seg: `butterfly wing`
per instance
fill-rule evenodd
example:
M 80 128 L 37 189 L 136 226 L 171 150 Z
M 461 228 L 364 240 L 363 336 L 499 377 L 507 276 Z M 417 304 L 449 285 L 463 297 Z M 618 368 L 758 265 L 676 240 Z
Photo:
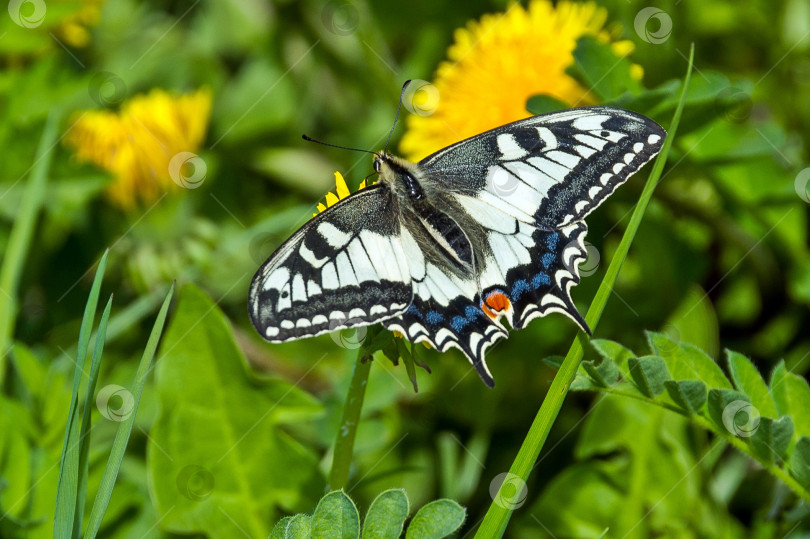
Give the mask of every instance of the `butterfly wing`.
M 412 299 L 412 275 L 424 275 L 424 261 L 421 251 L 408 231 L 401 228 L 391 190 L 381 186 L 370 186 L 341 201 L 315 217 L 289 238 L 257 272 L 250 286 L 249 301 L 250 318 L 259 333 L 270 342 L 281 342 L 347 328 L 372 324 L 398 314 L 408 308 Z
M 479 306 L 477 282 L 474 278 L 465 279 L 448 273 L 428 261 L 424 278 L 414 284 L 414 295 L 412 303 L 405 312 L 382 322 L 387 329 L 400 332 L 413 342 L 427 342 L 443 353 L 453 346 L 462 351 L 475 368 L 482 380 L 491 388 L 495 385 L 484 359 L 486 349 L 499 339 L 508 337 L 508 333 L 496 320 L 485 315 Z
M 555 311 L 571 317 L 584 331 L 590 331 L 570 298 L 570 290 L 580 282 L 579 265 L 588 257 L 585 242 L 587 227 L 583 219 L 661 150 L 667 132 L 650 119 L 626 110 L 607 107 L 587 107 L 533 117 L 507 125 L 455 145 L 457 152 L 481 154 L 490 165 L 477 171 L 486 178 L 477 189 L 460 183 L 458 172 L 446 174 L 459 188 L 454 197 L 487 232 L 487 243 L 479 281 L 487 305 L 493 302 L 502 309 L 488 309 L 493 315 L 506 317 L 515 329 L 522 329 L 532 319 Z M 448 155 L 440 152 L 433 158 L 429 157 L 422 163 L 430 177 L 445 178 L 437 169 L 447 168 Z
M 450 146 L 424 159 L 419 164 L 428 177 L 440 183 L 444 189 L 454 194 L 471 213 L 495 220 L 504 219 L 503 212 L 516 220 L 550 230 L 581 220 L 597 207 L 634 173 L 659 152 L 667 133 L 658 124 L 645 117 L 626 110 L 608 107 L 585 107 L 532 117 L 505 125 Z M 482 222 L 486 226 L 494 223 Z
M 511 232 L 489 231 L 489 240 L 493 248 L 478 279 L 461 279 L 445 272 L 428 261 L 425 277 L 421 282 L 414 282 L 414 299 L 406 312 L 382 322 L 389 329 L 401 332 L 413 342 L 427 342 L 443 353 L 453 346 L 462 351 L 488 386 L 493 387 L 494 381 L 485 359 L 485 351 L 499 340 L 507 337 L 508 333 L 499 320 L 505 316 L 513 328 L 522 329 L 532 319 L 554 312 L 565 314 L 587 331 L 587 325 L 570 299 L 570 289 L 579 282 L 578 264 L 584 259 L 584 238 L 587 228 L 584 222 L 578 222 L 554 231 L 547 231 L 521 223 Z
M 418 165 L 443 200 L 437 203 L 467 230 L 476 229 L 477 281 L 445 293 L 444 301 L 429 290 L 416 293 L 408 311 L 386 322 L 415 340 L 426 340 L 441 350 L 454 346 L 463 350 L 487 385 L 494 385 L 483 355 L 486 349 L 507 333 L 499 321 L 504 316 L 515 330 L 523 328 L 533 318 L 557 311 L 570 317 L 586 331 L 590 330 L 571 300 L 570 289 L 580 282 L 578 265 L 587 258 L 584 217 L 601 204 L 618 187 L 660 151 L 666 132 L 656 123 L 632 112 L 607 107 L 588 107 L 533 117 L 509 124 L 445 148 L 421 161 Z

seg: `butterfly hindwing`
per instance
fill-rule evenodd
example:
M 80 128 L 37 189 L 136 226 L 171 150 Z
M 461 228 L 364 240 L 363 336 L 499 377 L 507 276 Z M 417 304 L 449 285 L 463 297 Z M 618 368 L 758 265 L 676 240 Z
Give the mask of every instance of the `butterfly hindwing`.
M 367 325 L 395 315 L 408 308 L 412 299 L 411 270 L 419 274 L 421 262 L 421 252 L 407 231 L 402 229 L 394 207 L 393 193 L 381 186 L 371 186 L 349 197 L 315 217 L 283 244 L 255 275 L 250 290 L 250 316 L 256 329 L 268 340 L 278 342 L 315 335 L 348 327 Z
M 427 342 L 443 353 L 452 347 L 458 348 L 470 361 L 483 381 L 492 388 L 494 383 L 485 358 L 485 351 L 499 340 L 508 336 L 507 329 L 499 322 L 503 316 L 514 329 L 523 329 L 532 319 L 554 312 L 565 314 L 588 332 L 587 325 L 570 298 L 570 289 L 580 282 L 578 265 L 586 256 L 584 238 L 587 228 L 584 222 L 579 222 L 554 231 L 546 231 L 522 224 L 512 234 L 490 231 L 493 256 L 482 262 L 483 270 L 477 283 L 473 280 L 463 281 L 444 274 L 436 267 L 429 265 L 424 283 L 415 285 L 413 302 L 405 312 L 382 323 L 389 329 L 399 331 L 413 342 Z
M 580 279 L 578 266 L 588 255 L 583 241 L 588 228 L 583 221 L 552 231 L 535 229 L 531 232 L 530 241 L 522 241 L 528 245 L 527 252 L 533 262 L 527 263 L 519 261 L 507 267 L 503 262 L 492 262 L 503 267 L 500 271 L 506 276 L 501 280 L 488 280 L 486 272 L 481 278 L 484 298 L 483 308 L 490 316 L 497 317 L 504 316 L 514 329 L 522 329 L 533 319 L 554 312 L 559 312 L 569 317 L 586 332 L 590 331 L 585 321 L 575 307 L 570 295 L 571 288 L 579 283 Z
M 452 347 L 460 349 L 474 366 L 484 382 L 491 387 L 495 385 L 484 359 L 485 350 L 497 340 L 508 336 L 506 330 L 494 319 L 485 315 L 481 308 L 475 280 L 459 278 L 445 272 L 433 264 L 428 264 L 424 281 L 414 284 L 414 298 L 408 309 L 400 315 L 387 320 L 383 324 L 390 330 L 400 332 L 413 342 L 426 342 L 443 353 Z

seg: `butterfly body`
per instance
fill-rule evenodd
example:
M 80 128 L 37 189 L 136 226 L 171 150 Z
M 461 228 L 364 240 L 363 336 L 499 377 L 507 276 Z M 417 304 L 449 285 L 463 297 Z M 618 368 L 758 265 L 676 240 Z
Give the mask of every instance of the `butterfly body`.
M 268 341 L 279 342 L 378 322 L 416 342 L 426 341 L 441 351 L 457 347 L 467 356 L 487 385 L 494 385 L 484 357 L 487 348 L 508 334 L 506 324 L 521 330 L 533 318 L 555 312 L 566 314 L 587 332 L 587 326 L 571 300 L 570 289 L 579 282 L 578 264 L 586 258 L 584 217 L 660 150 L 666 132 L 646 117 L 610 107 L 587 107 L 520 120 L 454 144 L 415 164 L 384 152 L 375 154 L 374 169 L 380 176 L 378 183 L 353 194 L 312 219 L 277 250 L 255 275 L 250 291 L 249 308 L 253 324 Z
M 481 231 L 479 226 L 467 216 L 463 209 L 428 175 L 423 172 L 418 165 L 381 151 L 375 158 L 374 168 L 380 175 L 379 185 L 388 187 L 392 192 L 401 224 L 413 234 L 415 240 L 428 259 L 441 267 L 445 271 L 467 278 L 474 277 L 475 252 L 480 252 L 484 242 L 480 241 Z

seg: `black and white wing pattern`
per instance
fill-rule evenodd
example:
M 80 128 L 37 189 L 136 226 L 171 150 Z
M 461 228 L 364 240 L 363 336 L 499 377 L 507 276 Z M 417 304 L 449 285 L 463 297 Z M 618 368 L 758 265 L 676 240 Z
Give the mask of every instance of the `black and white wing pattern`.
M 508 334 L 507 325 L 519 330 L 533 319 L 555 311 L 569 316 L 584 330 L 590 332 L 569 293 L 580 280 L 578 265 L 587 258 L 585 217 L 661 150 L 666 133 L 658 124 L 636 113 L 609 107 L 587 107 L 527 118 L 495 129 L 450 146 L 414 164 L 384 153 L 375 154 L 374 169 L 381 174 L 379 183 L 355 193 L 312 219 L 283 244 L 259 270 L 250 287 L 249 312 L 254 326 L 268 341 L 279 342 L 377 322 L 403 334 L 413 342 L 428 342 L 442 352 L 454 346 L 464 353 L 487 385 L 495 385 L 485 360 L 486 350 Z
M 633 174 L 659 152 L 667 134 L 657 123 L 641 115 L 621 109 L 597 106 L 580 108 L 536 116 L 508 124 L 447 147 L 422 160 L 419 165 L 427 177 L 458 197 L 471 214 L 483 214 L 492 207 L 517 220 L 551 230 L 581 220 L 597 207 Z M 492 219 L 504 218 L 494 213 Z
M 256 329 L 267 341 L 278 342 L 316 335 L 349 327 L 368 325 L 404 311 L 411 304 L 413 292 L 411 271 L 419 275 L 421 251 L 408 231 L 400 226 L 393 193 L 383 186 L 375 185 L 357 192 L 312 219 L 283 244 L 259 270 L 252 281 L 249 296 L 249 315 Z
M 443 351 L 453 346 L 463 351 L 488 386 L 494 384 L 484 358 L 485 349 L 508 334 L 500 321 L 504 317 L 514 329 L 522 329 L 532 319 L 555 311 L 566 314 L 588 333 L 588 327 L 571 300 L 570 291 L 580 280 L 578 265 L 588 257 L 584 240 L 588 228 L 582 219 L 602 203 L 618 187 L 660 151 L 666 134 L 658 124 L 640 115 L 625 110 L 606 107 L 587 107 L 528 118 L 484 133 L 441 150 L 416 164 L 424 182 L 436 193 L 434 204 L 442 208 L 468 232 L 478 259 L 475 281 L 456 288 L 419 287 L 407 312 L 383 322 L 387 327 L 400 331 L 414 341 L 426 341 Z

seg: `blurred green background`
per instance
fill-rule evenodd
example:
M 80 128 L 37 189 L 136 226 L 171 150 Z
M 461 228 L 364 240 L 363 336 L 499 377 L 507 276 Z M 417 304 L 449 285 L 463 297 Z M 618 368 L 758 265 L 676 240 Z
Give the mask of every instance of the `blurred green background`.
M 482 15 L 507 9 L 506 2 L 347 2 L 231 0 L 55 1 L 9 3 L 9 14 L 0 14 L 0 246 L 8 265 L 10 232 L 20 211 L 46 117 L 57 113 L 60 135 L 48 153 L 51 164 L 45 198 L 23 261 L 20 285 L 0 298 L 17 309 L 3 339 L 0 404 L 0 536 L 50 537 L 58 466 L 81 317 L 95 266 L 106 247 L 112 251 L 102 292 L 116 297 L 99 386 L 107 397 L 96 401 L 89 492 L 100 479 L 117 423 L 110 415 L 127 413 L 126 392 L 157 308 L 172 279 L 182 288 L 138 412 L 136 425 L 102 531 L 108 537 L 193 535 L 218 537 L 261 536 L 284 514 L 311 511 L 323 491 L 335 433 L 362 330 L 279 345 L 264 344 L 248 322 L 246 303 L 248 282 L 262 261 L 313 213 L 341 170 L 353 191 L 371 169 L 370 156 L 304 143 L 302 133 L 337 144 L 377 150 L 391 125 L 401 85 L 407 79 L 431 79 L 457 28 Z M 596 334 L 644 353 L 646 329 L 698 345 L 722 364 L 725 347 L 748 355 L 766 378 L 779 360 L 801 377 L 810 368 L 810 252 L 807 241 L 810 194 L 810 5 L 806 0 L 684 1 L 656 3 L 672 23 L 671 33 L 655 44 L 635 27 L 644 1 L 599 1 L 635 48 L 630 58 L 644 69 L 645 95 L 633 105 L 666 126 L 672 114 L 668 81 L 683 78 L 690 42 L 697 48 L 693 92 L 668 164 Z M 554 427 L 507 536 L 597 536 L 607 527 L 639 536 L 797 536 L 808 531 L 807 508 L 761 468 L 728 447 L 704 461 L 708 436 L 675 415 L 619 398 L 588 414 L 598 397 L 572 392 Z M 542 358 L 564 354 L 576 332 L 569 320 L 556 315 L 536 321 L 487 354 L 497 387 L 489 391 L 458 352 L 421 354 L 433 372 L 418 371 L 419 393 L 415 393 L 404 369 L 379 356 L 373 365 L 356 448 L 350 494 L 363 509 L 384 488 L 405 487 L 415 508 L 438 497 L 453 497 L 468 508 L 463 534 L 473 529 L 491 502 L 491 482 L 510 465 L 555 372 Z M 154 128 L 170 133 L 160 147 L 199 155 L 181 175 L 200 179 L 193 189 L 176 188 L 169 178 L 155 194 L 123 205 L 105 194 L 117 175 L 77 156 L 71 132 L 87 110 L 117 111 L 156 88 L 174 95 L 210 95 L 210 119 L 204 103 L 183 113 L 155 106 Z M 572 295 L 583 312 L 593 297 L 644 183 L 635 177 L 589 218 L 592 272 Z M 97 139 L 85 139 L 86 149 L 114 157 L 112 138 L 128 141 L 125 129 L 106 116 Z M 635 463 L 634 485 L 616 485 L 616 476 L 581 468 L 586 459 L 608 459 L 620 471 Z M 191 147 L 161 122 L 208 124 L 202 139 Z M 616 521 L 616 511 L 630 503 L 640 504 L 647 519 L 639 529 Z M 612 430 L 615 439 L 594 449 L 594 427 Z M 657 497 L 649 494 L 669 479 L 677 487 Z M 167 176 L 146 166 L 141 176 Z M 399 124 L 392 149 L 406 127 Z

